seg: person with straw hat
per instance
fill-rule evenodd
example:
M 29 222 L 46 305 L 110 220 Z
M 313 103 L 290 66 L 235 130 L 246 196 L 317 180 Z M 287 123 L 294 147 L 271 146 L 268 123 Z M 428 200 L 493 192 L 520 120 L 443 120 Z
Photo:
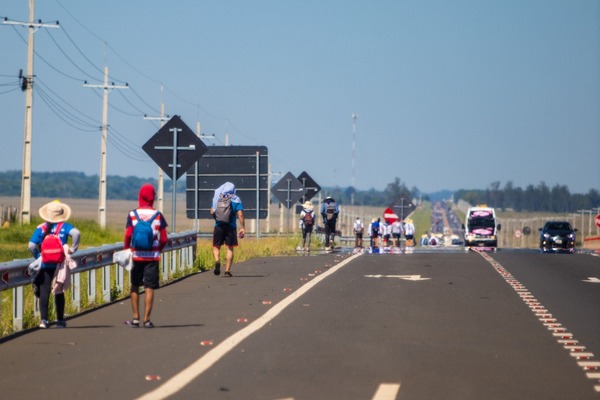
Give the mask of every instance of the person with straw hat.
M 78 248 L 80 240 L 80 231 L 67 221 L 70 217 L 71 213 L 70 207 L 57 199 L 42 206 L 39 210 L 39 215 L 45 221 L 37 226 L 29 241 L 28 248 L 34 258 L 40 257 L 42 252 L 41 247 L 44 240 L 48 235 L 53 235 L 58 237 L 63 245 L 67 245 L 68 237 L 71 237 L 71 245 L 68 249 L 69 254 L 74 253 Z M 42 257 L 41 269 L 34 280 L 34 293 L 39 299 L 39 304 L 41 320 L 39 327 L 44 329 L 49 327 L 49 303 L 52 281 L 55 275 L 57 269 L 58 263 L 52 262 L 44 262 Z M 60 328 L 66 328 L 66 323 L 64 315 L 65 303 L 65 298 L 64 293 L 55 293 L 54 296 L 57 320 L 55 325 Z
M 311 236 L 313 229 L 316 216 L 314 210 L 312 203 L 309 199 L 303 204 L 303 208 L 300 214 L 300 226 L 302 233 L 302 246 L 298 250 L 310 251 Z

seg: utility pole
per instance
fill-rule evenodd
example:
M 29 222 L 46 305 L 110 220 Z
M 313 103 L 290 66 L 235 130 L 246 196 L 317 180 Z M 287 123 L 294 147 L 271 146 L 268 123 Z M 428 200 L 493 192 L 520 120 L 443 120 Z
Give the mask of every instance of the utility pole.
M 129 85 L 121 86 L 115 85 L 112 83 L 109 87 L 108 82 L 108 67 L 104 67 L 104 85 L 93 85 L 84 83 L 84 87 L 99 88 L 104 89 L 103 102 L 103 114 L 102 125 L 101 148 L 101 161 L 100 170 L 99 193 L 99 224 L 101 228 L 106 228 L 106 175 L 107 153 L 108 120 L 108 95 L 109 89 L 127 89 Z
M 164 203 L 163 199 L 164 193 L 164 173 L 162 169 L 158 167 L 157 192 L 158 201 L 157 202 L 157 210 L 163 212 L 164 208 Z M 165 125 L 165 120 L 169 118 L 169 115 L 165 116 L 164 110 L 163 93 L 163 87 L 161 84 L 161 113 L 160 117 L 150 117 L 144 116 L 144 119 L 149 120 L 161 120 L 161 128 Z
M 352 187 L 353 189 L 351 193 L 351 205 L 354 205 L 354 194 L 356 189 L 355 184 L 355 163 L 356 141 L 356 123 L 357 115 L 356 113 L 352 113 L 353 126 L 352 133 L 353 131 L 352 152 Z
M 25 100 L 24 144 L 23 151 L 23 161 L 21 191 L 21 213 L 20 220 L 21 224 L 29 224 L 31 220 L 31 176 L 32 146 L 33 85 L 33 80 L 34 74 L 33 70 L 34 58 L 34 33 L 40 28 L 60 28 L 58 21 L 54 24 L 45 24 L 40 21 L 34 23 L 34 0 L 29 0 L 29 22 L 24 22 L 10 21 L 5 18 L 3 24 L 14 25 L 28 26 L 29 30 L 28 39 L 28 52 L 27 71 L 26 76 L 21 78 L 24 80 Z

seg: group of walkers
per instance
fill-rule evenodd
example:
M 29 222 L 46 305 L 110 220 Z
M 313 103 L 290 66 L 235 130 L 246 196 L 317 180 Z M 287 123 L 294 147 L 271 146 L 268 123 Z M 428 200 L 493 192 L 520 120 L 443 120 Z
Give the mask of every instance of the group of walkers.
M 329 252 L 333 251 L 335 245 L 334 241 L 336 232 L 336 226 L 339 213 L 339 207 L 334 199 L 330 196 L 328 196 L 321 205 L 320 214 L 323 220 L 325 240 L 325 250 Z M 312 202 L 308 200 L 302 205 L 302 209 L 300 213 L 299 225 L 302 233 L 302 245 L 297 249 L 303 251 L 310 251 L 311 238 L 316 221 L 316 214 Z
M 381 218 L 374 218 L 368 226 L 366 230 L 366 234 L 369 238 L 369 244 L 371 248 L 395 246 L 400 248 L 402 235 L 404 236 L 406 246 L 415 246 L 414 240 L 415 228 L 412 220 L 408 218 L 403 221 L 397 219 L 391 223 L 387 221 L 381 221 Z M 320 214 L 323 220 L 324 228 L 325 251 L 332 251 L 334 247 L 334 240 L 336 232 L 336 226 L 339 215 L 339 208 L 333 197 L 329 196 L 323 201 L 320 210 Z M 310 251 L 311 238 L 316 222 L 316 214 L 312 202 L 308 199 L 302 206 L 299 218 L 299 224 L 302 234 L 302 244 L 297 249 L 301 251 Z M 353 230 L 355 237 L 355 248 L 363 248 L 363 237 L 365 233 L 365 226 L 361 219 L 357 217 L 353 225 Z
M 64 291 L 69 287 L 70 269 L 77 267 L 71 256 L 79 248 L 81 232 L 68 221 L 71 215 L 71 208 L 66 204 L 56 200 L 41 207 L 38 212 L 44 222 L 37 226 L 30 239 L 28 247 L 34 259 L 32 272 L 36 273 L 33 284 L 35 296 L 39 299 L 39 305 L 41 321 L 39 327 L 44 329 L 49 327 L 49 310 L 50 296 L 54 295 L 57 321 L 56 327 L 66 328 Z M 138 193 L 138 207 L 128 212 L 125 225 L 124 249 L 130 251 L 130 271 L 132 319 L 125 322 L 131 327 L 154 328 L 150 319 L 154 298 L 154 292 L 159 286 L 159 267 L 160 255 L 167 243 L 167 222 L 163 214 L 154 208 L 156 193 L 153 185 L 143 184 Z M 221 247 L 226 246 L 224 277 L 233 277 L 231 270 L 238 239 L 245 237 L 245 221 L 242 202 L 237 194 L 235 185 L 227 181 L 214 191 L 210 212 L 215 221 L 213 229 L 212 248 L 215 275 L 221 275 Z M 378 218 L 371 221 L 366 230 L 372 248 L 392 246 L 399 247 L 402 235 L 406 238 L 406 246 L 414 245 L 414 225 L 410 219 L 389 223 Z M 324 227 L 325 251 L 332 252 L 335 246 L 336 226 L 340 211 L 338 203 L 329 195 L 321 204 L 320 211 Z M 316 214 L 313 203 L 309 200 L 303 203 L 299 221 L 302 232 L 302 251 L 309 251 L 313 231 L 316 224 Z M 363 248 L 364 223 L 358 217 L 354 223 L 355 247 Z M 140 312 L 140 290 L 143 286 L 144 292 L 144 311 Z M 71 237 L 71 246 L 67 244 Z
M 77 266 L 70 256 L 78 250 L 81 236 L 80 231 L 68 221 L 71 215 L 71 208 L 66 204 L 56 200 L 41 207 L 38 212 L 44 222 L 36 227 L 29 241 L 28 248 L 35 260 L 30 266 L 31 272 L 35 274 L 33 285 L 34 294 L 38 300 L 41 321 L 38 327 L 45 329 L 50 326 L 49 317 L 50 296 L 54 294 L 54 302 L 56 310 L 56 327 L 64 329 L 67 325 L 65 318 L 65 300 L 64 291 L 68 289 L 71 269 Z M 124 250 L 130 250 L 131 267 L 130 272 L 132 319 L 125 322 L 131 328 L 153 328 L 154 325 L 150 319 L 154 298 L 154 292 L 159 286 L 159 268 L 160 254 L 167 243 L 167 223 L 163 214 L 154 208 L 156 193 L 153 185 L 143 184 L 138 193 L 138 207 L 128 212 L 125 225 Z M 213 238 L 214 275 L 221 275 L 220 252 L 222 246 L 226 246 L 225 267 L 224 277 L 232 277 L 231 271 L 234 249 L 238 244 L 238 237 L 243 238 L 245 234 L 245 223 L 241 199 L 236 194 L 236 188 L 232 183 L 227 182 L 215 190 L 210 212 L 214 219 Z M 144 288 L 144 311 L 140 312 L 140 287 Z M 239 231 L 236 223 L 238 219 L 240 223 Z M 67 243 L 71 237 L 71 246 Z
M 404 234 L 406 246 L 414 246 L 414 238 L 415 228 L 412 220 L 408 218 L 404 221 L 397 219 L 391 223 L 388 221 L 381 221 L 381 218 L 373 218 L 367 229 L 367 234 L 369 238 L 369 244 L 371 248 L 388 247 L 400 247 L 402 237 Z M 364 225 L 361 219 L 357 217 L 354 223 L 353 228 L 355 236 L 355 247 L 359 248 L 363 248 Z

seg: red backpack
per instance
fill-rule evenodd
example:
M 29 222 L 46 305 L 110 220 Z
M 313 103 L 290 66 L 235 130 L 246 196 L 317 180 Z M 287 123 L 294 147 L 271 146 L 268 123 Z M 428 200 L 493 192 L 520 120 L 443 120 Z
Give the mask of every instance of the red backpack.
M 66 256 L 63 248 L 63 244 L 59 236 L 63 223 L 58 223 L 55 228 L 54 233 L 51 232 L 51 227 L 46 226 L 47 231 L 42 241 L 41 248 L 42 263 L 55 263 L 53 264 L 61 263 L 65 260 Z

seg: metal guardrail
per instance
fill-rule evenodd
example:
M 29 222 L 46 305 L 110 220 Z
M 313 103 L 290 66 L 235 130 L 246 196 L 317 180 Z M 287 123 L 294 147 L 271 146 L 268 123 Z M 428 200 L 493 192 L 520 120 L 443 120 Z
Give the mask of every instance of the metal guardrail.
M 123 243 L 117 243 L 112 245 L 104 245 L 99 247 L 80 250 L 71 256 L 77 263 L 77 267 L 71 271 L 71 285 L 70 291 L 72 305 L 79 311 L 81 307 L 81 291 L 80 282 L 81 274 L 86 272 L 89 274 L 87 288 L 88 298 L 95 304 L 96 296 L 96 270 L 102 269 L 102 300 L 108 303 L 111 299 L 111 269 L 115 269 L 115 277 L 116 287 L 122 294 L 124 281 L 124 271 L 122 267 L 111 268 L 116 264 L 113 260 L 113 253 L 124 249 Z M 28 271 L 28 265 L 35 260 L 31 258 L 0 263 L 0 292 L 5 290 L 12 289 L 13 317 L 13 331 L 19 331 L 23 329 L 24 304 L 24 294 L 23 287 L 32 284 L 33 280 Z M 196 258 L 197 242 L 198 235 L 196 231 L 186 231 L 169 235 L 167 244 L 161 254 L 162 281 L 165 281 L 180 269 L 192 267 Z M 35 314 L 40 310 L 33 309 Z M 34 308 L 38 307 L 34 302 Z

